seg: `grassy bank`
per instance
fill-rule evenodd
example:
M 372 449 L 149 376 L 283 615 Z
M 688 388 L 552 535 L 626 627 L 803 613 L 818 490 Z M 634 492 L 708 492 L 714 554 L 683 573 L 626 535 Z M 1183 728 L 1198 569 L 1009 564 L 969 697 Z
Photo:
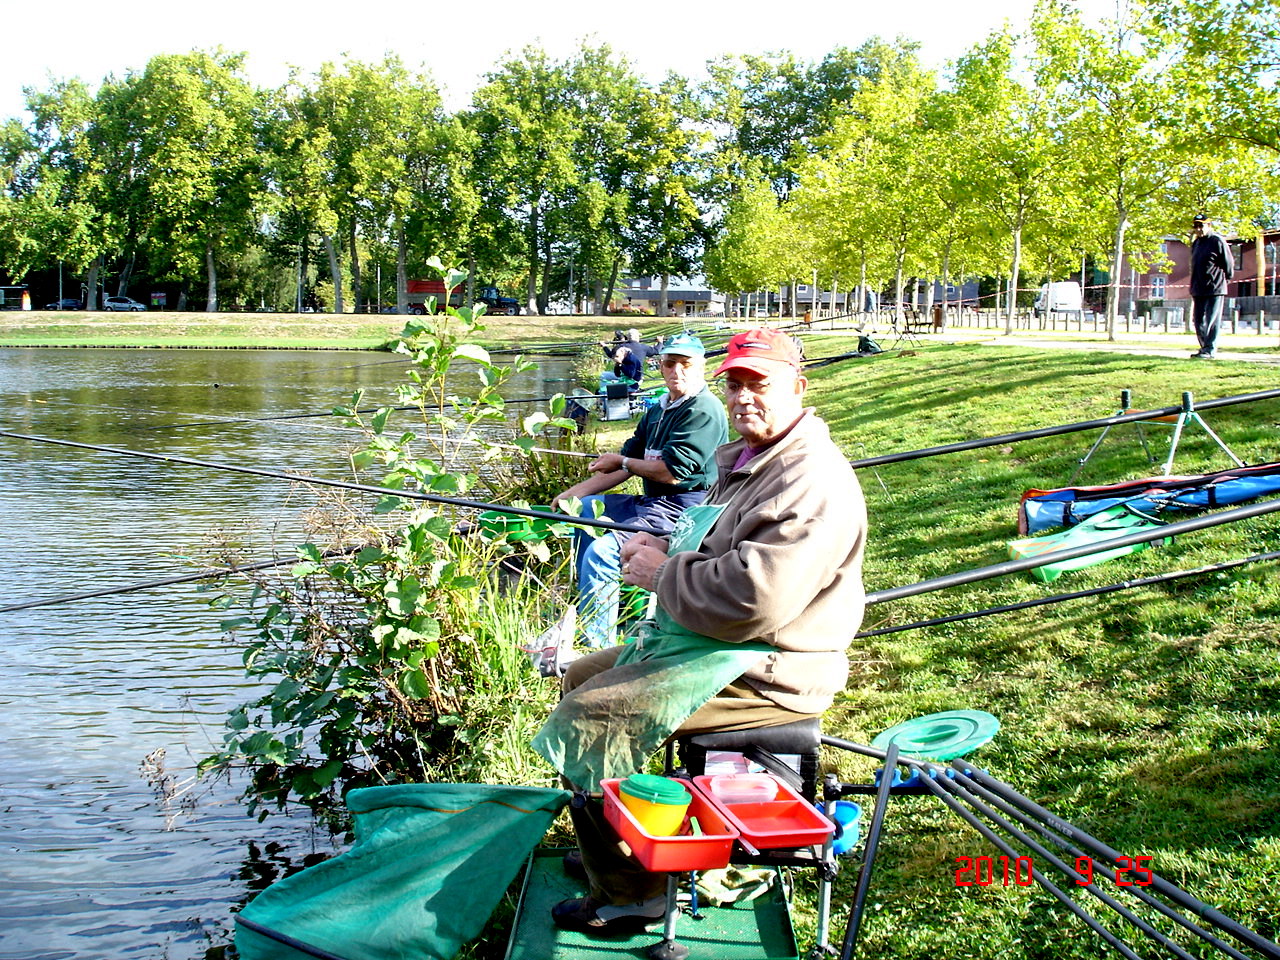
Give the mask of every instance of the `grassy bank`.
M 404 325 L 405 317 L 391 315 L 137 312 L 133 313 L 22 312 L 0 312 L 0 346 L 185 347 L 331 349 L 375 349 L 395 339 Z M 633 323 L 631 318 L 555 317 L 491 317 L 485 341 L 493 345 L 542 344 L 607 338 L 614 326 Z M 661 326 L 651 321 L 644 329 Z
M 980 708 L 1000 716 L 1004 729 L 972 759 L 1031 798 L 1130 855 L 1151 855 L 1154 870 L 1274 940 L 1280 918 L 1280 658 L 1274 632 L 1280 589 L 1273 562 L 1100 597 L 854 642 L 854 677 L 824 723 L 828 731 L 862 743 L 901 719 L 945 709 Z M 1135 409 L 1177 405 L 1182 389 L 1204 399 L 1274 388 L 1274 374 L 1255 366 L 1056 350 L 932 346 L 907 354 L 888 354 L 814 370 L 812 396 L 851 459 L 1109 415 L 1117 409 L 1120 389 L 1132 389 Z M 866 955 L 881 957 L 1060 957 L 1096 955 L 1097 940 L 1039 888 L 956 888 L 955 857 L 997 853 L 932 798 L 904 798 L 893 805 L 864 933 Z M 1089 432 L 862 470 L 860 477 L 871 517 L 867 588 L 881 589 L 1002 561 L 1016 530 L 1016 506 L 1023 489 L 1062 486 L 1097 435 Z M 1021 574 L 871 607 L 863 629 L 906 623 L 1275 550 L 1280 522 L 1266 518 L 1190 534 L 1165 547 L 1068 574 L 1049 586 Z M 1204 417 L 1246 463 L 1280 459 L 1280 402 L 1267 402 L 1210 411 Z M 1103 483 L 1160 473 L 1145 457 L 1134 426 L 1113 429 L 1076 482 Z M 1188 475 L 1231 465 L 1197 427 L 1183 435 L 1173 470 Z M 1147 424 L 1145 437 L 1161 464 L 1170 438 L 1170 425 Z M 845 762 L 844 773 L 865 776 L 869 765 Z M 842 876 L 841 897 L 852 896 L 853 875 Z

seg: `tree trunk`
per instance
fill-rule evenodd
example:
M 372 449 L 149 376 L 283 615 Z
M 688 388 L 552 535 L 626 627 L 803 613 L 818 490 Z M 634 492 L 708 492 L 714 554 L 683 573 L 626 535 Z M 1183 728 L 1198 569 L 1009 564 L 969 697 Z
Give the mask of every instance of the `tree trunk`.
M 101 255 L 91 262 L 86 280 L 86 286 L 85 307 L 87 311 L 96 311 L 98 307 L 98 279 L 102 262 Z
M 541 258 L 542 264 L 541 288 L 537 294 L 538 315 L 544 315 L 548 312 L 551 280 L 552 262 L 551 240 L 550 236 L 544 236 L 543 248 Z
M 949 301 L 948 292 L 949 282 L 949 263 L 950 251 L 953 241 L 952 239 L 948 239 L 944 247 L 942 267 L 942 329 L 946 330 Z
M 179 312 L 185 312 L 187 308 L 187 290 L 185 286 L 180 288 L 176 309 Z
M 476 261 L 474 253 L 474 247 L 468 250 L 467 265 L 467 278 L 465 290 L 465 305 L 471 308 L 475 307 L 476 283 Z
M 798 315 L 798 278 L 793 277 L 791 281 L 788 300 L 789 300 L 789 315 L 794 318 Z
M 399 222 L 396 227 L 396 241 L 397 245 L 396 264 L 396 295 L 397 313 L 404 314 L 408 312 L 407 291 L 407 242 L 403 222 Z
M 528 315 L 540 315 L 537 291 L 539 243 L 538 245 L 539 207 L 536 198 L 531 204 L 530 217 L 527 237 L 529 262 L 528 267 L 526 295 L 526 307 Z
M 330 267 L 333 290 L 333 297 L 332 312 L 339 314 L 344 313 L 343 292 L 343 281 L 337 247 L 331 235 L 325 233 L 323 240 Z
M 895 276 L 895 322 L 901 324 L 904 318 L 902 298 L 903 298 L 904 264 L 906 251 L 904 246 L 899 246 L 896 253 Z
M 866 312 L 867 299 L 866 278 L 866 261 L 864 256 L 860 263 L 860 270 L 858 290 L 858 300 L 856 306 L 856 311 L 860 316 Z
M 207 285 L 206 312 L 216 312 L 218 308 L 217 273 L 214 252 L 212 244 L 207 244 L 205 257 L 206 265 Z
M 127 292 L 129 283 L 136 259 L 136 254 L 131 254 L 130 258 L 124 266 L 118 279 L 117 290 L 116 295 L 122 297 L 127 296 Z
M 1124 239 L 1129 223 L 1125 211 L 1120 211 L 1114 237 L 1110 280 L 1107 299 L 1107 324 L 1108 340 L 1114 342 L 1121 284 L 1121 269 L 1124 253 Z
M 349 260 L 351 268 L 354 304 L 353 308 L 355 313 L 367 313 L 367 297 L 363 296 L 363 289 L 361 271 L 361 265 L 358 250 L 356 228 L 353 218 L 348 235 Z
M 661 276 L 661 283 L 658 314 L 659 317 L 667 317 L 669 313 L 669 302 L 668 298 L 669 282 L 669 274 L 663 273 Z
M 1013 230 L 1013 253 L 1008 293 L 1005 335 L 1012 335 L 1015 316 L 1018 278 L 1020 267 L 1021 245 L 1021 225 Z
M 621 258 L 616 255 L 611 265 L 610 274 L 602 291 L 600 310 L 601 315 L 607 314 L 609 306 L 617 281 L 620 270 Z

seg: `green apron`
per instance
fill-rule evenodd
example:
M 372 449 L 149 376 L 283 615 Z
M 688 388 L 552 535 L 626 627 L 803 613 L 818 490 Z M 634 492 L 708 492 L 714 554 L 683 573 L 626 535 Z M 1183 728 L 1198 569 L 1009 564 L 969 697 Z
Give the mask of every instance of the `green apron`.
M 649 756 L 695 711 L 771 652 L 772 647 L 764 642 L 728 643 L 686 630 L 657 605 L 653 619 L 642 623 L 637 640 L 625 648 L 614 666 L 570 692 L 555 709 L 531 744 L 573 784 L 592 791 L 598 790 L 600 779 L 626 776 L 643 770 Z M 703 504 L 684 511 L 670 537 L 669 555 L 697 548 L 724 509 L 724 505 Z

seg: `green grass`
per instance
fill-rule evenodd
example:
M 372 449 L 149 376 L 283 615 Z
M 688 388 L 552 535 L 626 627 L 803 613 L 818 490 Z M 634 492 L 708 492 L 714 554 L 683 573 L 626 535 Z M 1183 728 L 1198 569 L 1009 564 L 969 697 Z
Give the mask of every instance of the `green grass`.
M 853 642 L 851 681 L 824 720 L 827 733 L 863 743 L 900 720 L 945 709 L 984 709 L 999 716 L 1003 729 L 970 759 L 1026 796 L 1128 855 L 1150 855 L 1154 871 L 1272 940 L 1280 936 L 1280 656 L 1274 625 L 1280 610 L 1280 578 L 1271 562 L 1140 589 Z M 1135 410 L 1178 406 L 1183 390 L 1202 400 L 1276 388 L 1273 370 L 1254 364 L 1068 350 L 933 344 L 811 370 L 809 396 L 851 459 L 1111 416 L 1128 388 Z M 1040 888 L 956 887 L 955 858 L 999 853 L 936 799 L 903 797 L 892 802 L 857 955 L 882 958 L 1094 957 L 1102 941 Z M 868 590 L 880 590 L 1004 561 L 1023 490 L 1064 486 L 1098 434 L 1092 430 L 860 470 L 871 523 L 865 575 Z M 1069 574 L 1046 586 L 1023 573 L 868 607 L 864 629 L 901 624 L 1214 563 L 1278 548 L 1280 518 L 1269 516 L 1178 537 L 1173 544 Z M 1167 422 L 1143 425 L 1152 464 L 1132 424 L 1113 428 L 1075 482 L 1098 485 L 1160 473 L 1173 431 Z M 1280 400 L 1205 411 L 1205 419 L 1247 464 L 1280 459 Z M 1208 472 L 1232 465 L 1201 429 L 1191 425 L 1181 439 L 1172 470 L 1180 475 Z M 847 782 L 867 782 L 876 764 L 830 749 L 824 760 Z M 837 881 L 835 935 L 838 944 L 858 871 L 850 860 Z M 802 938 L 813 936 L 813 887 L 802 878 L 795 908 Z M 1147 955 L 1140 936 L 1086 899 L 1087 910 Z M 814 338 L 807 355 L 828 356 L 849 350 L 848 338 Z M 603 424 L 596 438 L 601 449 L 616 449 L 631 425 Z M 1137 913 L 1171 936 L 1170 923 L 1139 907 Z M 1182 940 L 1192 956 L 1208 956 L 1204 946 Z
M 1000 736 L 972 758 L 995 776 L 1124 853 L 1152 855 L 1154 870 L 1274 940 L 1280 923 L 1280 660 L 1273 622 L 1280 607 L 1280 579 L 1272 563 L 998 616 L 854 641 L 854 677 L 826 719 L 827 732 L 861 742 L 900 720 L 944 709 L 983 708 L 1002 718 Z M 1111 415 L 1127 387 L 1137 409 L 1177 405 L 1184 389 L 1203 399 L 1273 389 L 1274 373 L 1254 366 L 1056 350 L 933 346 L 814 370 L 810 395 L 851 457 L 869 456 Z M 1093 956 L 1098 943 L 1079 921 L 1038 890 L 955 887 L 953 858 L 996 852 L 935 800 L 905 799 L 892 807 L 863 937 L 867 957 Z M 866 576 L 871 591 L 1006 560 L 1005 543 L 1016 536 L 1016 506 L 1023 489 L 1063 486 L 1097 434 L 1091 431 L 861 470 L 871 521 Z M 1182 536 L 1173 545 L 1068 574 L 1050 586 L 1018 574 L 868 608 L 863 628 L 905 623 L 1275 550 L 1280 523 L 1268 517 Z M 1280 459 L 1280 401 L 1208 410 L 1205 420 L 1248 463 Z M 1104 483 L 1154 474 L 1132 425 L 1113 429 L 1076 482 Z M 1231 465 L 1201 430 L 1185 431 L 1173 472 L 1201 473 Z M 1150 450 L 1162 465 L 1172 430 L 1167 424 L 1144 426 Z M 842 773 L 854 778 L 868 773 L 868 763 L 842 761 Z M 845 871 L 837 898 L 852 896 L 853 871 Z

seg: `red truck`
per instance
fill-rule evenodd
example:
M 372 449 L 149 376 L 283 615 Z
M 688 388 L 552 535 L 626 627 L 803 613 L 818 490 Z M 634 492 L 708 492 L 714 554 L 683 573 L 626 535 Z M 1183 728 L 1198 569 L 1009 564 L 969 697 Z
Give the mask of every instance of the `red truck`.
M 446 302 L 446 294 L 444 282 L 440 280 L 408 280 L 406 294 L 409 312 L 420 315 L 426 313 L 426 301 L 430 298 L 435 297 L 436 312 L 443 312 Z M 476 289 L 475 302 L 485 304 L 489 313 L 513 316 L 518 315 L 520 311 L 518 302 L 513 298 L 500 296 L 495 286 L 482 286 Z M 458 284 L 448 295 L 447 301 L 449 306 L 460 307 L 464 296 L 464 284 Z

